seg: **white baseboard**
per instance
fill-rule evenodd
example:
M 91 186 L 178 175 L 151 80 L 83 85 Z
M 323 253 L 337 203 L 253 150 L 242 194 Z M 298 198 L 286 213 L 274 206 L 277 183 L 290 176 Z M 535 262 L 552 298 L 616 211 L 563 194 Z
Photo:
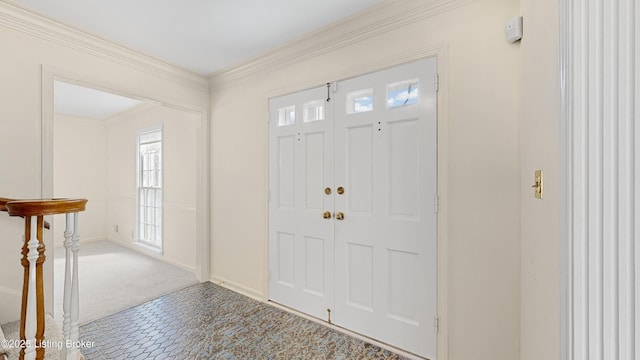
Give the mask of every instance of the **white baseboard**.
M 245 286 L 235 282 L 231 281 L 219 276 L 214 275 L 210 275 L 210 281 L 216 284 L 246 296 L 262 302 L 266 299 L 263 293 L 259 291 Z

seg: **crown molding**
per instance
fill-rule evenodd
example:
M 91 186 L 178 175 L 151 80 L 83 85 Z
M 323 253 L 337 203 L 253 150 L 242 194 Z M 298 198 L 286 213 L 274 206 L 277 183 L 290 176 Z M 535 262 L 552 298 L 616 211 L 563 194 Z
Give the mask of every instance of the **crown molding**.
M 76 50 L 117 63 L 133 68 L 137 70 L 197 89 L 205 92 L 209 91 L 208 83 L 206 78 L 126 47 L 59 22 L 41 13 L 27 8 L 11 0 L 0 0 L 0 25 Z
M 209 76 L 209 88 L 213 91 L 223 88 L 259 72 L 266 72 L 291 66 L 295 64 L 339 49 L 405 26 L 410 24 L 467 4 L 477 0 L 389 0 L 369 9 L 308 34 L 263 54 L 216 73 Z

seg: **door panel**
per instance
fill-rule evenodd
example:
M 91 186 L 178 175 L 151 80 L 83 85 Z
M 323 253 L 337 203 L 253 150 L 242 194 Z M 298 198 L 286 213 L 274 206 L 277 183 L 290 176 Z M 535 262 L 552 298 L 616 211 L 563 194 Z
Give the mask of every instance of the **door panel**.
M 321 297 L 325 294 L 325 265 L 327 253 L 325 255 L 326 242 L 332 239 L 322 239 L 310 237 L 305 237 L 305 274 L 304 291 Z
M 279 158 L 278 169 L 279 176 L 278 180 L 279 188 L 278 196 L 280 208 L 287 208 L 291 209 L 294 207 L 295 189 L 295 140 L 293 135 L 278 137 L 278 154 Z
M 289 233 L 277 232 L 277 257 L 276 261 L 278 266 L 275 280 L 281 285 L 293 288 L 295 280 L 295 249 L 294 245 L 295 241 L 295 235 Z
M 305 147 L 305 205 L 307 210 L 312 211 L 324 211 L 324 198 L 326 194 L 319 190 L 323 189 L 324 181 L 324 173 L 325 163 L 324 158 L 326 150 L 325 145 L 324 132 L 306 134 Z
M 417 119 L 411 119 L 407 120 L 388 123 L 389 140 L 387 146 L 387 151 L 389 158 L 389 179 L 386 191 L 388 197 L 387 204 L 387 212 L 390 218 L 397 218 L 417 220 L 418 216 L 419 183 L 418 179 L 419 155 L 418 136 L 419 132 Z
M 271 300 L 320 318 L 327 318 L 327 309 L 333 308 L 333 221 L 323 218 L 323 211 L 333 212 L 333 198 L 324 193 L 324 187 L 333 187 L 333 123 L 325 118 L 331 104 L 326 102 L 326 86 L 270 100 L 270 169 L 269 256 L 270 269 L 269 280 L 269 295 Z
M 373 246 L 353 243 L 349 243 L 347 247 L 347 274 L 346 278 L 348 291 L 346 295 L 346 301 L 349 306 L 368 312 L 373 312 L 373 273 L 374 267 L 373 250 Z
M 350 127 L 345 129 L 347 133 L 346 155 L 347 167 L 349 171 L 345 187 L 349 189 L 346 193 L 347 202 L 347 207 L 350 213 L 365 216 L 371 216 L 373 213 L 373 138 L 374 131 L 371 125 Z M 337 155 L 342 156 L 342 152 Z
M 344 196 L 336 195 L 335 210 L 344 212 L 344 220 L 335 222 L 335 324 L 342 326 L 426 357 L 435 358 L 436 276 L 436 216 L 433 205 L 436 193 L 436 163 L 435 60 L 426 60 L 344 81 L 337 84 L 341 94 L 335 96 L 335 175 L 336 187 L 346 183 Z

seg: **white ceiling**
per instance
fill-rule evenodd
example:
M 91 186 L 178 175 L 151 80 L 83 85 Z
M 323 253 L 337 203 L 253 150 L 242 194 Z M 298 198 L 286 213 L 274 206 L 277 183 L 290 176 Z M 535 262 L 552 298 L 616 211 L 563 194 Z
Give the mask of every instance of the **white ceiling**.
M 43 13 L 59 21 L 168 62 L 201 75 L 209 75 L 265 52 L 276 47 L 383 1 L 379 0 L 140 0 L 56 0 L 52 1 L 32 0 L 14 0 L 22 5 Z
M 56 114 L 60 114 L 74 116 L 88 119 L 103 120 L 117 114 L 128 110 L 142 104 L 142 101 L 120 96 L 105 92 L 75 85 L 59 81 L 54 81 L 54 109 Z

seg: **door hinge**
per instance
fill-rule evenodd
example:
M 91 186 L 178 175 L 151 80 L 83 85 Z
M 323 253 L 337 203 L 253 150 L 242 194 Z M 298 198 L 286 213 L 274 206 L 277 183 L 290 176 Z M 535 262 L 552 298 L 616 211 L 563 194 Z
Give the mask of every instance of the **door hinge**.
M 439 90 L 439 74 L 436 73 L 434 79 L 434 88 L 435 92 L 438 92 Z
M 434 322 L 435 332 L 438 333 L 439 329 L 439 317 L 437 316 L 434 317 Z
M 328 316 L 328 320 L 326 321 L 330 324 L 332 323 L 331 316 L 331 310 L 329 307 L 327 310 Z
M 438 195 L 434 195 L 434 212 L 437 213 L 439 212 L 439 197 Z

